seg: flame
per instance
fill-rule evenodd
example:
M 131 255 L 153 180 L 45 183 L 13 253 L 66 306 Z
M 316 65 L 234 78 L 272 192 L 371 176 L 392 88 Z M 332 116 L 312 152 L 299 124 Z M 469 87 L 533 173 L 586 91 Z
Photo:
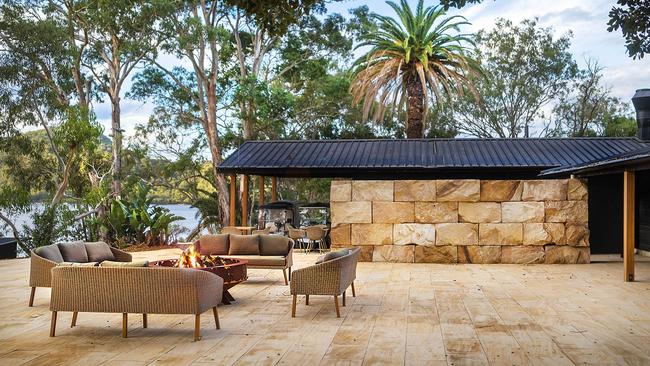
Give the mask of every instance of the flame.
M 176 264 L 176 267 L 183 268 L 202 268 L 209 267 L 222 266 L 227 269 L 229 268 L 228 263 L 223 259 L 217 256 L 210 256 L 212 255 L 202 256 L 200 253 L 200 244 L 198 241 L 195 246 L 195 244 L 191 245 L 181 253 L 180 257 Z

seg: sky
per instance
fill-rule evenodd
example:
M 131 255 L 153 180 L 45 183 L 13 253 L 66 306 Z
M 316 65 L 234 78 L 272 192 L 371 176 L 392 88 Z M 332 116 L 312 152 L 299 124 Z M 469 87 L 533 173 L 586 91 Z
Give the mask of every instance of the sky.
M 619 30 L 611 33 L 607 31 L 608 14 L 615 0 L 563 0 L 559 1 L 521 0 L 486 0 L 482 3 L 464 7 L 458 10 L 451 10 L 450 14 L 464 15 L 471 24 L 465 31 L 474 32 L 483 29 L 492 29 L 497 18 L 506 18 L 516 23 L 522 20 L 538 17 L 540 26 L 553 28 L 557 37 L 571 30 L 573 34 L 571 51 L 579 65 L 584 68 L 587 59 L 597 60 L 603 68 L 603 82 L 610 88 L 613 95 L 629 102 L 636 89 L 650 88 L 650 55 L 641 60 L 634 60 L 627 56 L 623 38 Z M 135 124 L 146 122 L 153 109 L 151 104 L 127 99 L 123 97 L 121 106 L 123 127 L 127 136 L 132 136 Z M 392 9 L 383 1 L 357 0 L 329 3 L 328 12 L 348 16 L 348 10 L 367 4 L 371 11 L 384 15 L 393 15 Z M 96 113 L 98 121 L 104 125 L 106 131 L 110 131 L 110 118 L 111 112 L 109 103 L 96 104 Z M 435 1 L 425 1 L 425 5 L 435 5 Z M 165 63 L 174 64 L 175 60 L 168 58 Z M 131 83 L 126 83 L 124 93 L 129 89 Z M 408 0 L 414 6 L 417 0 Z

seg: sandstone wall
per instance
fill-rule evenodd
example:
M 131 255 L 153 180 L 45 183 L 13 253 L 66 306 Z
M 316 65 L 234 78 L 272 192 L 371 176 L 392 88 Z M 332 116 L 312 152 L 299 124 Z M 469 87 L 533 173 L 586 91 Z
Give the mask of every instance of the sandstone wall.
M 583 180 L 414 180 L 362 181 L 332 180 L 330 196 L 332 227 L 331 236 L 333 248 L 356 246 L 361 248 L 361 260 L 381 262 L 452 263 L 588 263 L 590 254 L 588 222 L 587 189 Z

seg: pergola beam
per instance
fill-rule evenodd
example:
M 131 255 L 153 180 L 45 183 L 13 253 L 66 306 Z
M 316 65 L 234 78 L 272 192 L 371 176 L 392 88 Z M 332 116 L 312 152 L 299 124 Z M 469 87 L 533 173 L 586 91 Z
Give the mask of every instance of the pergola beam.
M 236 226 L 236 175 L 231 173 L 230 178 L 230 185 L 229 190 L 230 188 L 229 207 L 229 226 Z
M 277 177 L 273 176 L 272 178 L 271 176 L 271 201 L 273 202 L 277 201 Z
M 627 170 L 623 172 L 624 178 L 624 207 L 623 234 L 624 238 L 623 242 L 624 276 L 624 281 L 629 282 L 634 281 L 634 275 L 635 265 L 634 260 L 635 238 L 635 171 Z
M 247 175 L 243 175 L 242 180 L 243 178 L 242 200 L 241 204 L 242 210 L 242 220 L 241 225 L 244 226 L 248 226 L 248 206 L 249 184 L 249 176 Z

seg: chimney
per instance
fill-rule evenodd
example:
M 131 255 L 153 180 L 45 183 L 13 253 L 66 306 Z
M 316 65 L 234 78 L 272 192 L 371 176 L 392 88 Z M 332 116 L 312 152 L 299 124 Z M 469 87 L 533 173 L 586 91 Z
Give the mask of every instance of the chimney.
M 650 89 L 638 89 L 632 99 L 632 102 L 635 108 L 636 112 L 636 119 L 638 128 L 637 133 L 637 137 L 642 140 L 646 141 L 650 141 Z

